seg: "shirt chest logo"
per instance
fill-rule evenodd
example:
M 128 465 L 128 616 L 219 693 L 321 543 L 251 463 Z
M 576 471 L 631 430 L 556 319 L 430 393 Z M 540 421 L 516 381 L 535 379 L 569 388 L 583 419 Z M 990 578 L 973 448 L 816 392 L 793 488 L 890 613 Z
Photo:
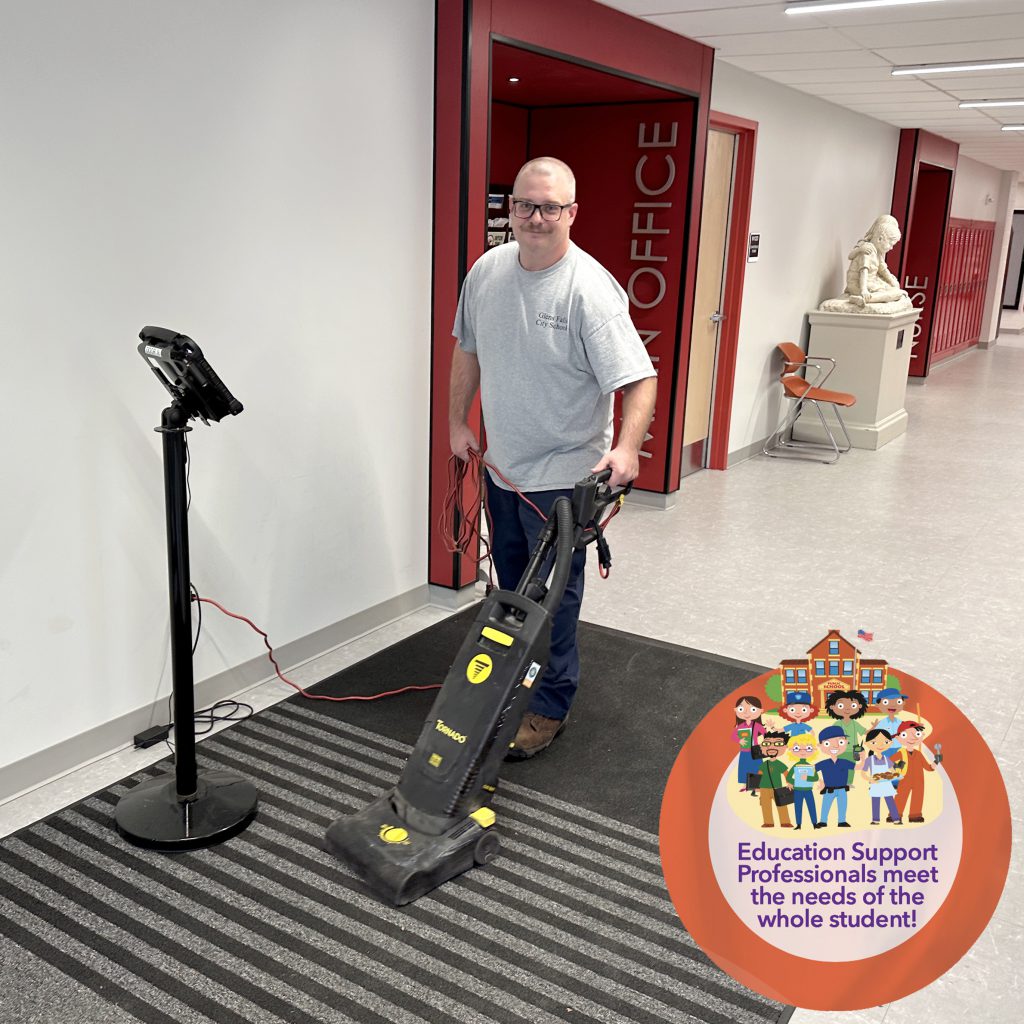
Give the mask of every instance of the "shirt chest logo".
M 567 317 L 546 312 L 537 312 L 535 320 L 535 325 L 542 328 L 560 331 L 567 331 L 568 327 L 567 322 Z

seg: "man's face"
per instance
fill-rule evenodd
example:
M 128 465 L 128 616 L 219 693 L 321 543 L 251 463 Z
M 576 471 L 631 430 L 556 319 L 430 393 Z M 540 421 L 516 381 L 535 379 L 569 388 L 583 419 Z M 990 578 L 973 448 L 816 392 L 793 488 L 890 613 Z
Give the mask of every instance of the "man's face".
M 789 745 L 789 750 L 791 754 L 797 758 L 808 758 L 814 753 L 816 746 L 814 741 L 798 739 Z
M 828 757 L 835 759 L 846 750 L 848 740 L 846 736 L 832 736 L 820 743 L 820 750 Z
M 765 759 L 772 759 L 776 757 L 785 749 L 787 744 L 785 740 L 774 738 L 762 738 L 760 746 Z
M 570 228 L 577 211 L 577 203 L 563 210 L 558 221 L 543 220 L 539 210 L 535 210 L 530 218 L 524 219 L 511 215 L 510 220 L 513 233 L 523 252 L 531 261 L 543 261 L 549 257 L 561 258 L 568 245 Z M 516 181 L 513 192 L 514 197 L 536 203 L 564 204 L 572 200 L 567 179 L 560 173 L 544 173 L 533 171 L 521 175 Z
M 898 737 L 904 747 L 908 749 L 916 749 L 921 743 L 924 734 L 924 730 L 915 728 L 910 728 L 901 732 Z
M 903 697 L 894 697 L 892 698 L 883 698 L 878 701 L 878 705 L 889 717 L 893 717 L 902 709 L 904 702 Z

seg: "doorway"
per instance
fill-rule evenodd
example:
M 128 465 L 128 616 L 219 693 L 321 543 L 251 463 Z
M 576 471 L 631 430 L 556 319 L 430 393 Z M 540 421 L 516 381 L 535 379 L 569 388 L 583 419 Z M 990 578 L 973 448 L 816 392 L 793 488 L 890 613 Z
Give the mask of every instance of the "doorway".
M 492 43 L 488 205 L 485 243 L 488 248 L 512 240 L 508 200 L 516 172 L 528 159 L 549 154 L 565 161 L 575 171 L 579 212 L 572 228 L 572 240 L 610 272 L 627 293 L 630 316 L 646 346 L 659 377 L 655 414 L 641 451 L 641 470 L 635 486 L 643 490 L 668 491 L 668 458 L 673 435 L 672 398 L 685 367 L 688 346 L 680 328 L 687 227 L 687 199 L 693 176 L 697 102 L 685 93 L 578 64 L 567 59 L 496 41 Z
M 922 162 L 919 168 L 911 215 L 913 229 L 909 239 L 905 264 L 903 286 L 910 296 L 913 303 L 921 309 L 921 315 L 914 327 L 912 353 L 909 372 L 910 377 L 927 377 L 932 359 L 933 326 L 947 223 L 953 185 L 953 173 L 951 169 Z
M 1024 210 L 1015 210 L 1012 217 L 1011 239 L 1008 251 L 1002 304 L 1002 308 L 1016 310 L 1020 308 L 1024 283 Z
M 604 139 L 604 155 L 634 152 L 628 180 L 641 195 L 628 209 L 621 241 L 630 270 L 625 278 L 639 302 L 668 317 L 670 285 L 678 291 L 674 322 L 650 329 L 648 351 L 658 356 L 659 387 L 655 425 L 641 469 L 653 504 L 667 505 L 680 480 L 682 422 L 703 177 L 695 168 L 703 168 L 714 49 L 590 0 L 435 0 L 436 24 L 431 350 L 431 395 L 429 531 L 429 582 L 457 590 L 476 579 L 476 560 L 449 549 L 439 528 L 449 488 L 448 392 L 452 347 L 451 328 L 462 280 L 488 243 L 489 221 L 501 222 L 503 214 L 492 212 L 490 185 L 511 183 L 493 176 L 488 164 L 501 145 L 494 136 L 501 116 L 525 126 L 529 135 L 550 116 L 531 103 L 492 94 L 501 74 L 492 61 L 499 46 L 551 61 L 550 73 L 620 87 L 624 82 L 655 91 L 623 98 L 619 93 L 560 99 L 563 108 L 605 105 L 610 128 L 628 108 L 650 103 L 667 115 L 655 135 L 653 116 L 634 124 L 631 138 Z M 644 232 L 663 228 L 656 215 L 667 209 L 639 203 L 673 203 L 672 215 L 679 215 L 667 237 L 680 259 L 675 269 L 658 259 L 667 236 Z M 599 207 L 580 191 L 580 218 Z M 600 140 L 607 124 L 602 118 L 590 132 Z M 616 212 L 600 210 L 618 232 Z M 663 277 L 666 293 L 656 305 Z M 507 100 L 500 114 L 494 100 Z M 599 180 L 586 169 L 586 182 Z M 666 197 L 677 186 L 678 196 Z M 505 226 L 495 223 L 495 235 Z
M 712 128 L 708 135 L 696 286 L 684 417 L 682 474 L 686 476 L 708 467 L 710 456 L 710 440 L 715 374 L 722 322 L 726 315 L 723 310 L 727 272 L 727 249 L 734 182 L 737 142 L 733 134 Z

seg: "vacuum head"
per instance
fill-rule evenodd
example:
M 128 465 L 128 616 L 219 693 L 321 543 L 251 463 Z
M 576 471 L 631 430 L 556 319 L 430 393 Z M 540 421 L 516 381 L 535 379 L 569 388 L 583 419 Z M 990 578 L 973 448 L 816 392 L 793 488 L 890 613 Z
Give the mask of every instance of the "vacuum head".
M 492 828 L 495 817 L 493 810 L 484 806 L 437 836 L 418 831 L 405 819 L 397 807 L 396 792 L 393 790 L 359 812 L 336 820 L 326 831 L 326 844 L 329 851 L 352 868 L 372 892 L 396 906 L 407 904 L 476 865 L 488 863 L 499 853 L 500 840 Z

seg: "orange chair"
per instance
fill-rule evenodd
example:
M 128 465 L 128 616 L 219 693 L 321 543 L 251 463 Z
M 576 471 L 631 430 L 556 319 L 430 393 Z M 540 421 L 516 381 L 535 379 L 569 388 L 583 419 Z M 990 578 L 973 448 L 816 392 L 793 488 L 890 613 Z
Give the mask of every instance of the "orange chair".
M 849 451 L 852 446 L 845 424 L 839 412 L 839 406 L 852 407 L 856 400 L 852 394 L 825 389 L 821 386 L 834 371 L 836 364 L 834 358 L 823 356 L 807 357 L 800 347 L 790 342 L 783 342 L 776 347 L 785 360 L 780 380 L 784 389 L 784 396 L 794 402 L 793 408 L 763 445 L 763 453 L 771 457 L 785 457 L 819 461 L 829 464 L 836 462 L 841 454 Z M 806 402 L 813 403 L 830 445 L 796 441 L 786 438 Z M 821 410 L 819 402 L 832 406 L 846 442 L 845 447 L 840 447 Z M 807 379 L 810 369 L 817 371 L 814 379 Z M 829 452 L 831 457 L 821 459 L 821 452 Z M 826 370 L 824 363 L 831 364 Z

